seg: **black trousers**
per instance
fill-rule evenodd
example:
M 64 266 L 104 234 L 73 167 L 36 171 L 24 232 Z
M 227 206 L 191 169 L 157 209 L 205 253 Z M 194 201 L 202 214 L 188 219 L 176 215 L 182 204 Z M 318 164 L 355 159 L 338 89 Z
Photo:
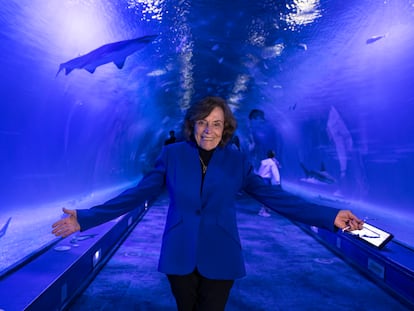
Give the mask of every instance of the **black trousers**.
M 178 311 L 224 311 L 226 303 L 228 299 L 230 291 L 234 283 L 234 280 L 214 280 L 205 278 L 196 270 L 187 275 L 167 275 L 168 279 L 170 283 L 171 289 L 176 301 Z

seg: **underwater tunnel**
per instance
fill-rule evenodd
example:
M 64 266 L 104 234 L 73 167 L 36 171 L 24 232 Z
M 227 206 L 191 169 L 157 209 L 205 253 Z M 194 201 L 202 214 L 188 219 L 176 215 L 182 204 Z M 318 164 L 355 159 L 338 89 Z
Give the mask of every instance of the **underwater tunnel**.
M 343 262 L 362 280 L 379 289 L 382 296 L 389 296 L 402 311 L 414 308 L 414 80 L 414 2 L 410 0 L 377 1 L 291 0 L 248 1 L 206 0 L 76 0 L 10 0 L 0 6 L 0 199 L 0 310 L 81 310 L 79 298 L 133 234 L 145 227 L 162 225 L 168 200 L 164 197 L 149 200 L 131 213 L 93 229 L 62 239 L 51 234 L 51 224 L 62 217 L 62 208 L 83 209 L 101 203 L 138 182 L 153 166 L 172 130 L 181 141 L 182 120 L 186 110 L 199 99 L 211 95 L 225 98 L 237 119 L 237 146 L 257 164 L 269 150 L 273 149 L 280 164 L 281 183 L 285 190 L 318 204 L 349 209 L 367 222 L 393 235 L 392 239 L 380 249 L 341 232 L 334 233 L 296 223 L 290 224 L 294 233 L 302 234 L 331 254 L 329 261 L 307 255 L 314 264 Z M 257 218 L 257 202 L 240 195 L 240 227 L 266 231 L 266 235 L 253 238 L 269 242 L 291 238 L 277 228 L 287 225 L 276 213 L 267 219 Z M 231 297 L 229 310 L 286 310 L 304 310 L 290 301 L 276 309 L 265 307 L 277 303 L 269 296 L 258 304 L 253 292 L 250 298 L 257 307 L 236 304 L 238 297 Z M 157 297 L 143 295 L 132 307 L 122 301 L 124 310 L 174 310 L 174 302 L 157 308 Z M 366 310 L 382 310 L 387 304 L 372 297 L 364 297 L 364 304 L 353 304 Z M 352 302 L 365 285 L 358 281 L 344 299 Z M 262 256 L 284 261 L 276 246 Z M 131 250 L 118 260 L 144 260 Z M 329 284 L 338 282 L 327 277 L 317 282 Z M 274 287 L 271 278 L 261 286 Z M 302 295 L 311 304 L 313 295 Z M 301 249 L 308 242 L 296 241 Z M 278 296 L 276 287 L 269 292 Z M 247 295 L 241 290 L 233 295 Z M 147 268 L 156 271 L 156 264 Z

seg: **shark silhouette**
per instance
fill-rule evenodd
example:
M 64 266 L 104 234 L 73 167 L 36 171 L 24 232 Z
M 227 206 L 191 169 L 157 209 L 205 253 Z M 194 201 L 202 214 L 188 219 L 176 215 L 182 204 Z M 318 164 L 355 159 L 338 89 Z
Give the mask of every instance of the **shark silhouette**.
M 4 236 L 5 235 L 8 228 L 10 222 L 12 218 L 13 217 L 9 217 L 9 218 L 6 222 L 4 226 L 0 229 L 0 237 Z
M 321 168 L 319 171 L 307 169 L 304 164 L 300 162 L 300 165 L 302 168 L 304 172 L 306 177 L 304 180 L 310 182 L 314 181 L 321 182 L 327 184 L 332 184 L 336 182 L 336 180 L 327 172 L 323 163 L 321 163 Z
M 158 35 L 148 35 L 142 37 L 106 44 L 86 54 L 70 60 L 64 63 L 60 64 L 56 77 L 63 69 L 67 75 L 75 69 L 84 69 L 91 73 L 94 73 L 97 67 L 108 63 L 113 62 L 119 69 L 123 68 L 125 61 L 128 56 L 141 49 L 154 40 Z

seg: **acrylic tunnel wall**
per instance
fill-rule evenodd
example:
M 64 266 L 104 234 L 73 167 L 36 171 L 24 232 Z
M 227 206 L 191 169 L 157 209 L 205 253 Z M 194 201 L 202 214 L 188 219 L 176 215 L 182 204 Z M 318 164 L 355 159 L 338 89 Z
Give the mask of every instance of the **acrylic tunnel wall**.
M 334 202 L 348 204 L 358 215 L 371 219 L 409 248 L 413 248 L 414 184 L 414 3 L 409 0 L 387 1 L 234 1 L 92 1 L 10 0 L 0 6 L 0 234 L 0 271 L 4 272 L 56 240 L 50 232 L 52 223 L 61 216 L 61 207 L 84 208 L 105 200 L 136 182 L 150 167 L 172 129 L 179 133 L 184 110 L 194 101 L 206 95 L 220 95 L 228 100 L 239 122 L 237 134 L 242 151 L 251 154 L 253 162 L 264 157 L 267 149 L 274 149 L 281 164 L 282 183 L 287 189 Z M 109 50 L 97 49 L 104 45 L 121 41 L 122 45 L 111 45 Z

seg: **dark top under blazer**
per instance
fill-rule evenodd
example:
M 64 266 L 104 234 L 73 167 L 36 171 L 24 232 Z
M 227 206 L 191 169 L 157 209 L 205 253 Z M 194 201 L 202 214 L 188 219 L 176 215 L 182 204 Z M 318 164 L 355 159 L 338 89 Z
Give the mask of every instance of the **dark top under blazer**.
M 243 190 L 259 201 L 275 211 L 293 220 L 333 230 L 333 224 L 338 210 L 333 208 L 317 206 L 289 194 L 277 187 L 265 184 L 260 176 L 255 174 L 251 165 L 243 153 L 228 147 L 218 147 L 214 152 L 208 166 L 202 190 L 201 185 L 202 178 L 197 146 L 192 142 L 182 142 L 165 146 L 152 171 L 145 176 L 136 187 L 127 190 L 104 204 L 83 210 L 77 210 L 77 215 L 82 231 L 105 222 L 123 214 L 161 193 L 166 184 L 170 199 L 167 218 L 163 236 L 159 262 L 159 271 L 168 274 L 182 275 L 191 273 L 196 267 L 203 276 L 213 279 L 236 279 L 245 276 L 245 268 L 236 220 L 236 200 L 238 192 Z

